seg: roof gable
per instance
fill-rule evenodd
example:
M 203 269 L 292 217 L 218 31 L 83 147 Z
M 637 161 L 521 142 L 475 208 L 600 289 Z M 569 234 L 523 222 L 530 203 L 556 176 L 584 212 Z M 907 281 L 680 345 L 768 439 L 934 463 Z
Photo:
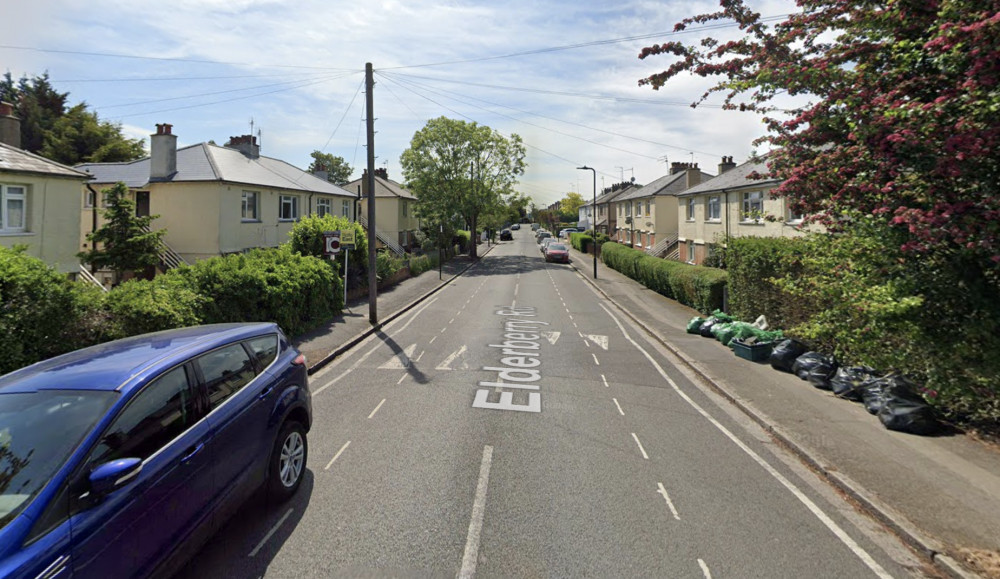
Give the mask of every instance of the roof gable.
M 750 179 L 749 175 L 754 173 L 767 174 L 769 170 L 764 159 L 756 162 L 748 161 L 715 177 L 701 183 L 684 191 L 680 196 L 687 196 L 740 188 L 768 186 L 780 183 L 781 179 Z
M 13 146 L 0 142 L 0 172 L 19 173 L 71 178 L 83 180 L 87 180 L 91 177 L 83 172 Z

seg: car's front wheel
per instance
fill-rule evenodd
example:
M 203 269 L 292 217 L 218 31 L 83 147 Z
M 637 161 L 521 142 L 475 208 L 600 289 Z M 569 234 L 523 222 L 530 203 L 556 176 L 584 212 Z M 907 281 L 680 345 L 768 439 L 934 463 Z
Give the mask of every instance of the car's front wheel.
M 298 421 L 290 420 L 284 423 L 275 442 L 271 455 L 268 470 L 267 490 L 270 497 L 280 502 L 286 501 L 296 492 L 302 481 L 305 470 L 308 448 L 305 429 Z

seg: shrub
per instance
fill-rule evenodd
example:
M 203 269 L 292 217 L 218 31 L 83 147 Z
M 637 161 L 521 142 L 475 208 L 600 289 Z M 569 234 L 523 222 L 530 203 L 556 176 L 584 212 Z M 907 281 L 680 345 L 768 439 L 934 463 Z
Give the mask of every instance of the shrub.
M 438 254 L 436 250 L 432 252 L 421 256 L 410 258 L 410 272 L 411 276 L 417 276 L 427 271 L 438 267 Z
M 23 247 L 13 248 L 0 247 L 0 375 L 41 360 L 96 343 L 96 337 L 84 327 L 90 313 L 98 307 L 100 289 L 89 290 L 82 284 L 73 282 L 40 260 L 26 254 Z
M 389 278 L 398 272 L 405 264 L 405 260 L 401 258 L 396 257 L 388 251 L 379 251 L 376 256 L 376 278 L 380 282 Z
M 590 248 L 594 243 L 594 238 L 589 233 L 581 232 L 578 232 L 569 234 L 571 246 L 581 252 L 588 253 Z
M 201 324 L 200 312 L 209 300 L 195 291 L 183 277 L 162 275 L 152 280 L 130 280 L 116 287 L 109 292 L 104 300 L 104 309 L 109 315 L 110 327 L 107 334 L 108 339 L 116 339 L 144 333 Z
M 367 231 L 359 224 L 351 221 L 345 217 L 338 217 L 328 214 L 322 217 L 312 215 L 300 219 L 289 233 L 289 241 L 292 251 L 322 259 L 334 267 L 338 275 L 343 276 L 346 250 L 341 251 L 334 261 L 324 255 L 324 247 L 323 232 L 328 231 L 342 231 L 351 229 L 355 231 L 355 249 L 351 250 L 351 256 L 347 260 L 349 265 L 346 282 L 349 288 L 363 287 L 367 285 L 368 249 Z
M 201 318 L 203 323 L 258 321 L 274 321 L 291 335 L 297 335 L 327 320 L 343 309 L 343 282 L 325 260 L 294 252 L 288 244 L 275 249 L 255 249 L 246 254 L 237 254 L 203 260 L 168 272 L 165 276 L 179 276 L 209 300 L 202 307 Z
M 729 278 L 729 295 L 728 304 L 731 313 L 738 318 L 751 320 L 762 314 L 766 316 L 772 327 L 790 328 L 807 320 L 817 307 L 814 302 L 803 295 L 794 296 L 785 291 L 775 280 L 786 278 L 794 279 L 800 275 L 803 268 L 802 261 L 807 249 L 806 239 L 751 237 L 731 237 L 726 240 L 724 258 Z
M 727 283 L 728 276 L 725 271 L 699 266 L 694 266 L 678 262 L 656 258 L 634 249 L 609 241 L 602 246 L 601 260 L 608 266 L 635 280 L 654 291 L 705 313 L 721 308 L 723 299 L 723 291 Z
M 457 230 L 453 239 L 453 245 L 458 245 L 459 249 L 458 252 L 462 254 L 467 253 L 471 244 L 471 232 L 464 230 Z

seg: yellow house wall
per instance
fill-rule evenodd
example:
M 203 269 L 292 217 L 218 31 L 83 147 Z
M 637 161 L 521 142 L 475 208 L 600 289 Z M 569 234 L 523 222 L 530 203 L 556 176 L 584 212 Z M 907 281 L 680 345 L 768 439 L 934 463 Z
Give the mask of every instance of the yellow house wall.
M 80 205 L 82 180 L 7 173 L 0 173 L 0 182 L 11 185 L 23 185 L 27 187 L 25 215 L 25 232 L 0 233 L 0 245 L 7 247 L 18 245 L 28 245 L 27 254 L 42 260 L 62 273 L 79 272 L 79 260 L 76 256 L 79 250 L 80 222 Z

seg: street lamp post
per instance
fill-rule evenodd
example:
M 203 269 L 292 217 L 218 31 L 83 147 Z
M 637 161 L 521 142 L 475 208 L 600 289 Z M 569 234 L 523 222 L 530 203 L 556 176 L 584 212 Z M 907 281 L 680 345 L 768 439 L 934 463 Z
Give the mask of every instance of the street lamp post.
M 595 281 L 597 278 L 597 241 L 596 220 L 597 216 L 596 197 L 596 169 L 589 167 L 583 166 L 581 167 L 577 167 L 578 170 L 590 170 L 593 175 L 593 199 L 592 220 L 593 242 L 593 274 Z

